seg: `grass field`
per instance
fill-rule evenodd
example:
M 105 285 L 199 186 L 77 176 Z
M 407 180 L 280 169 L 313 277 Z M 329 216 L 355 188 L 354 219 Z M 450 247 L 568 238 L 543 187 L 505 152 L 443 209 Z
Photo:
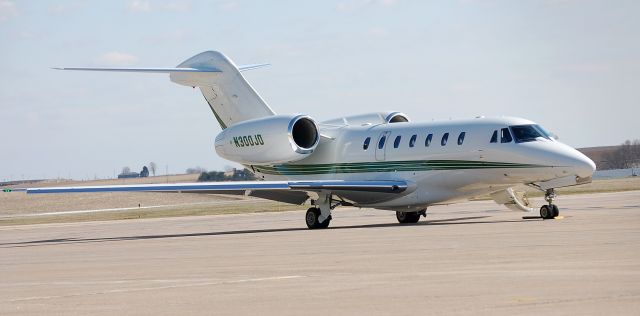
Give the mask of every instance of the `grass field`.
M 245 196 L 178 193 L 90 193 L 27 195 L 21 192 L 0 193 L 0 225 L 34 224 L 39 223 L 114 220 L 138 218 L 150 218 L 205 215 L 271 212 L 306 209 L 306 206 L 292 205 Z M 581 194 L 638 190 L 640 195 L 640 177 L 633 178 L 596 180 L 592 184 L 557 189 L 559 195 L 568 194 Z M 175 175 L 177 176 L 110 180 L 53 182 L 44 182 L 30 187 L 97 185 L 146 183 L 183 182 L 194 182 L 198 175 Z M 543 193 L 527 187 L 517 188 L 528 191 L 530 197 L 540 197 Z
M 268 212 L 291 210 L 305 208 L 301 206 L 292 205 L 245 196 L 178 193 L 133 193 L 125 192 L 28 195 L 22 192 L 0 193 L 0 225 L 28 224 L 66 222 L 109 220 L 205 215 Z M 131 184 L 160 183 L 173 183 L 196 182 L 198 175 L 177 175 L 142 178 L 82 181 L 58 181 L 52 180 L 29 185 L 29 187 L 76 186 Z
M 640 177 L 628 177 L 630 178 L 614 179 L 608 179 L 594 180 L 592 183 L 570 187 L 560 188 L 556 190 L 560 195 L 565 194 L 583 194 L 592 193 L 615 192 L 629 191 L 640 190 Z M 543 193 L 532 188 L 527 187 L 527 191 L 530 196 L 542 196 Z

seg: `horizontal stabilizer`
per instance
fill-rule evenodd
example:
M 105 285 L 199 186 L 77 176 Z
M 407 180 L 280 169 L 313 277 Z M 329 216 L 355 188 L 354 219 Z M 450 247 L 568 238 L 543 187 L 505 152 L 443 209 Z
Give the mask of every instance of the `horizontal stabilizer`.
M 270 66 L 270 64 L 266 63 L 262 64 L 256 64 L 242 65 L 238 66 L 238 70 L 242 72 L 245 71 L 257 69 L 268 66 Z
M 112 68 L 90 67 L 54 67 L 51 69 L 60 70 L 87 71 L 121 72 L 129 72 L 152 73 L 217 73 L 222 71 L 216 68 L 174 68 Z M 238 70 L 242 72 L 261 68 L 271 65 L 267 63 L 261 64 L 251 64 L 238 66 Z
M 60 70 L 89 71 L 95 71 L 118 72 L 131 72 L 154 73 L 214 73 L 221 72 L 220 70 L 213 68 L 203 68 L 199 69 L 195 68 L 95 68 L 73 67 L 55 67 L 51 69 Z
M 169 74 L 169 79 L 176 84 L 194 88 L 198 87 L 201 91 L 219 124 L 223 129 L 239 122 L 276 115 L 274 112 L 244 78 L 241 72 L 260 68 L 270 65 L 265 63 L 257 64 L 237 65 L 222 53 L 215 51 L 206 51 L 192 57 L 174 67 L 164 68 L 112 68 L 90 67 L 57 67 L 52 69 L 60 70 L 81 71 L 116 72 Z

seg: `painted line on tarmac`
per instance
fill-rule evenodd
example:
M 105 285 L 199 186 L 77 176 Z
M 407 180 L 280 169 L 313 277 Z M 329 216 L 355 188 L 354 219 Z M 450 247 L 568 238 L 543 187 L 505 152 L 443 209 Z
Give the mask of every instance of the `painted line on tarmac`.
M 4 283 L 3 286 L 20 287 L 45 286 L 57 286 L 80 285 L 102 285 L 125 284 L 158 283 L 190 283 L 196 282 L 200 283 L 206 280 L 208 282 L 220 282 L 220 279 L 216 279 L 208 278 L 205 279 L 201 278 L 195 279 L 162 279 L 132 280 L 114 280 L 92 281 L 65 281 L 43 282 L 28 282 L 8 283 Z
M 267 281 L 288 280 L 301 278 L 305 278 L 308 276 L 298 275 L 288 275 L 284 276 L 279 276 L 259 278 L 245 279 L 223 281 L 207 282 L 184 284 L 168 285 L 164 286 L 148 287 L 124 289 L 117 289 L 83 293 L 77 293 L 64 295 L 40 296 L 17 298 L 7 300 L 4 302 L 17 302 L 39 300 L 45 300 L 67 298 L 85 296 L 123 293 L 160 290 L 206 286 L 227 285 L 247 283 L 260 282 Z
M 188 203 L 184 204 L 162 205 L 133 207 L 117 208 L 96 209 L 92 210 L 63 211 L 57 212 L 34 213 L 26 214 L 20 214 L 0 216 L 0 219 L 6 219 L 28 217 L 50 216 L 61 215 L 88 214 L 87 213 L 111 212 L 116 211 L 136 210 L 173 207 L 189 206 L 198 205 L 209 205 L 214 206 L 231 204 L 246 203 L 259 203 L 263 201 L 239 200 L 237 201 L 211 202 Z

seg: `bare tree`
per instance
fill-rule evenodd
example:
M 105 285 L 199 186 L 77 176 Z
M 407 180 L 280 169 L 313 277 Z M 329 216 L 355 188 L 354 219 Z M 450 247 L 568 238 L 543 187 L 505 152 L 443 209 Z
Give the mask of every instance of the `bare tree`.
M 198 166 L 196 167 L 194 167 L 186 169 L 186 173 L 189 174 L 193 174 L 206 173 L 207 171 L 206 169 Z
M 631 148 L 633 160 L 632 165 L 633 163 L 633 167 L 640 167 L 640 139 L 637 139 L 633 141 L 632 146 L 632 150 Z
M 635 139 L 633 142 L 629 140 L 626 141 L 614 151 L 606 155 L 606 159 L 608 168 L 613 169 L 623 169 L 632 168 L 640 166 L 640 140 Z
M 155 162 L 150 162 L 149 165 L 149 169 L 151 172 L 154 177 L 156 175 L 157 165 Z
M 126 166 L 122 168 L 122 172 L 120 173 L 125 174 L 130 173 L 131 171 L 130 167 Z

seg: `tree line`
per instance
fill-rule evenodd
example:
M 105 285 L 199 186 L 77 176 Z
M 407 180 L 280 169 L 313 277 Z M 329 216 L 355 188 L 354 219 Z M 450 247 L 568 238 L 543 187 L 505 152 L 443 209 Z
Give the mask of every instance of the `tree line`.
M 624 142 L 620 147 L 615 150 L 609 153 L 604 156 L 606 167 L 606 169 L 622 169 L 635 168 L 640 167 L 640 140 L 638 139 L 632 141 L 628 140 Z
M 243 170 L 234 169 L 228 172 L 217 171 L 203 172 L 199 175 L 198 181 L 203 182 L 210 182 L 233 181 L 248 181 L 256 179 L 254 175 L 251 171 L 246 168 L 242 169 Z

